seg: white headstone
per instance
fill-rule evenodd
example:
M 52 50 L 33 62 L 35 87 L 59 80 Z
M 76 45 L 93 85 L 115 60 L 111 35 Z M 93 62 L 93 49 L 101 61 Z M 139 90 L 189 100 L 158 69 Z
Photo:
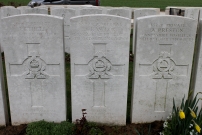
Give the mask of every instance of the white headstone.
M 0 54 L 0 126 L 6 126 L 4 125 L 8 124 L 9 120 L 8 119 L 8 108 L 6 98 L 5 85 L 4 81 L 4 77 L 2 63 L 2 58 Z
M 62 7 L 58 6 L 51 6 L 50 8 L 50 12 L 52 12 L 52 10 L 57 9 L 62 9 L 66 7 L 64 7 L 60 6 Z
M 21 11 L 21 15 L 24 11 L 24 10 L 28 8 L 28 9 L 32 8 L 29 6 L 20 6 L 16 8 L 19 9 Z
M 1 7 L 0 11 L 1 9 L 1 18 L 2 18 L 6 17 L 20 14 L 20 10 L 11 6 L 3 6 L 5 7 Z
M 187 8 L 185 9 L 185 13 L 184 17 L 192 18 L 193 19 L 198 21 L 199 17 L 199 9 L 197 8 Z
M 173 104 L 173 97 L 175 100 L 176 106 L 179 106 L 183 97 L 187 98 L 188 93 L 189 89 L 192 66 L 193 56 L 195 43 L 195 39 L 197 26 L 197 21 L 192 19 L 182 17 L 174 16 L 152 16 L 148 17 L 137 18 L 136 32 L 137 36 L 136 41 L 136 45 L 134 65 L 133 95 L 132 96 L 132 112 L 131 110 L 132 120 L 131 118 L 132 123 L 139 123 L 152 122 L 156 120 L 165 120 L 166 118 L 172 110 Z
M 22 11 L 21 10 L 21 14 L 48 14 L 48 10 L 44 8 L 27 8 Z
M 116 16 L 106 15 L 87 15 L 73 18 L 70 20 L 71 24 L 71 66 L 72 110 L 72 120 L 74 123 L 77 119 L 82 117 L 81 109 L 87 109 L 87 113 L 86 117 L 88 121 L 102 123 L 117 125 L 126 125 L 126 113 L 128 77 L 129 52 L 130 30 L 130 19 L 125 18 Z
M 107 14 L 119 16 L 124 17 L 131 19 L 132 12 L 131 9 L 127 8 L 112 8 L 107 10 Z
M 65 75 L 64 63 L 63 28 L 63 19 L 59 17 L 43 15 L 20 15 L 2 19 L 2 27 L 3 37 L 2 43 L 5 49 L 5 54 L 6 62 L 5 60 L 6 67 L 7 79 L 9 95 L 10 107 L 11 116 L 13 125 L 17 125 L 41 120 L 50 121 L 60 122 L 66 120 L 66 116 Z
M 16 15 L 19 15 L 20 14 L 20 10 L 15 8 L 16 7 L 8 6 L 3 6 L 5 7 L 1 7 L 0 10 L 1 14 L 0 12 L 1 18 L 1 19 L 5 17 Z M 2 44 L 1 47 L 1 52 L 5 51 L 4 50 Z M 0 39 L 2 37 L 2 33 L 0 33 Z M 1 29 L 1 25 L 0 26 L 0 31 Z M 0 23 L 1 24 L 1 20 Z
M 192 79 L 192 85 L 191 90 L 194 90 L 194 95 L 195 97 L 198 92 L 202 92 L 201 86 L 202 74 L 202 69 L 201 71 L 202 63 L 202 58 L 201 60 L 202 56 L 202 21 L 200 17 L 199 26 L 198 33 L 199 33 L 197 37 L 198 37 L 198 40 L 196 44 L 195 55 L 196 53 L 194 61 L 193 77 L 194 76 Z M 200 100 L 198 104 L 199 109 L 199 111 L 202 106 L 202 101 Z M 199 93 L 198 98 L 202 98 L 202 94 L 200 94 Z
M 133 21 L 133 42 L 132 46 L 133 44 L 132 49 L 132 51 L 133 55 L 135 51 L 135 47 L 136 35 L 136 19 L 139 17 L 149 16 L 152 15 L 156 15 L 160 14 L 160 9 L 156 8 L 149 8 L 151 9 L 147 8 L 142 8 L 144 9 L 138 9 L 134 10 L 133 17 L 134 18 Z
M 51 11 L 51 15 L 59 16 L 64 18 L 64 37 L 65 51 L 66 53 L 70 53 L 70 43 L 69 39 L 70 35 L 70 19 L 71 17 L 75 17 L 78 13 L 77 14 L 76 10 L 70 8 L 66 9 L 68 8 L 60 8 L 55 9 L 52 9 Z
M 88 7 L 90 8 L 83 8 L 78 11 L 80 11 L 79 14 L 82 15 L 96 14 L 102 14 L 102 9 L 98 8 L 92 8 Z

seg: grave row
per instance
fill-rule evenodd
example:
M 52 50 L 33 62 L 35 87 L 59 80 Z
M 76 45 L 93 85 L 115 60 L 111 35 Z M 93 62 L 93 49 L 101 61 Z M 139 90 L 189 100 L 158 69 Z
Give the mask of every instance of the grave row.
M 1 19 L 1 45 L 4 51 L 11 120 L 13 125 L 17 125 L 40 120 L 59 122 L 66 120 L 66 94 L 64 54 L 68 45 L 71 56 L 71 94 L 72 120 L 73 122 L 82 117 L 81 110 L 87 108 L 87 113 L 86 117 L 88 121 L 107 124 L 118 125 L 126 125 L 126 119 L 127 98 L 128 84 L 129 51 L 131 24 L 131 18 L 114 15 L 100 14 L 75 16 L 75 9 L 66 10 L 55 8 L 52 13 L 58 16 L 30 14 L 17 15 Z M 201 53 L 201 41 L 202 21 L 199 26 L 198 42 L 195 43 L 198 21 L 190 18 L 174 16 L 166 16 L 156 15 L 148 10 L 145 14 L 139 13 L 139 15 L 144 17 L 138 17 L 135 22 L 134 52 L 133 73 L 133 81 L 131 109 L 131 123 L 140 123 L 151 122 L 157 120 L 165 120 L 172 109 L 173 98 L 175 99 L 176 105 L 180 105 L 182 97 L 188 97 L 189 87 L 194 88 L 194 94 L 201 91 L 200 84 L 202 73 L 200 67 L 202 66 Z M 1 88 L 0 103 L 0 125 L 5 125 L 8 121 L 6 104 L 7 98 L 4 85 L 2 64 L 0 60 Z M 1 15 L 5 13 L 1 8 Z M 200 101 L 199 108 L 202 105 Z
M 70 50 L 68 42 L 69 42 L 69 37 L 68 33 L 69 29 L 70 18 L 73 17 L 80 15 L 97 14 L 107 14 L 120 16 L 128 18 L 133 18 L 133 41 L 136 41 L 135 36 L 135 32 L 136 18 L 144 16 L 153 15 L 160 15 L 160 9 L 156 8 L 132 8 L 124 7 L 120 8 L 104 7 L 99 7 L 91 6 L 87 5 L 89 6 L 71 6 L 67 8 L 59 6 L 51 6 L 53 7 L 43 6 L 35 8 L 31 8 L 27 6 L 23 6 L 21 7 L 15 8 L 11 6 L 5 6 L 1 8 L 1 18 L 2 18 L 14 15 L 23 14 L 48 14 L 48 10 L 50 7 L 50 14 L 53 15 L 63 17 L 65 21 L 64 22 L 64 27 L 65 47 L 65 52 L 70 54 Z M 199 8 L 186 8 L 185 17 L 187 17 L 198 20 L 199 14 Z M 134 46 L 135 42 L 133 42 L 132 51 L 133 55 L 134 53 Z M 3 51 L 3 47 L 1 50 Z

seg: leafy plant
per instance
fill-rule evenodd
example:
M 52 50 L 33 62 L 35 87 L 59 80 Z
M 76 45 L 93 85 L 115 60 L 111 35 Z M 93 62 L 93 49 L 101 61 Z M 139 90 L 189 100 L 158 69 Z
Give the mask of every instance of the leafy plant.
M 104 132 L 103 134 L 102 130 L 97 127 L 92 127 L 89 132 L 88 135 L 104 135 Z
M 142 128 L 140 133 L 136 128 L 135 130 L 138 135 L 145 135 L 143 130 Z M 150 131 L 151 133 L 151 123 L 149 126 L 148 134 L 146 135 L 151 135 Z
M 67 121 L 62 122 L 58 124 L 59 123 L 49 122 L 45 122 L 44 120 L 42 121 L 35 122 L 28 124 L 26 131 L 26 135 L 74 135 L 74 131 L 75 129 L 74 124 L 71 123 Z
M 182 100 L 180 107 L 176 107 L 174 98 L 173 101 L 173 107 L 172 112 L 168 118 L 164 123 L 164 129 L 162 133 L 159 134 L 170 135 L 200 135 L 202 134 L 201 130 L 202 124 L 202 109 L 198 110 L 199 109 L 197 105 L 200 99 L 197 98 L 198 94 L 202 94 L 202 93 L 197 93 L 197 95 L 191 101 L 188 97 L 185 102 L 185 96 Z M 197 112 L 199 112 L 198 114 L 197 116 Z

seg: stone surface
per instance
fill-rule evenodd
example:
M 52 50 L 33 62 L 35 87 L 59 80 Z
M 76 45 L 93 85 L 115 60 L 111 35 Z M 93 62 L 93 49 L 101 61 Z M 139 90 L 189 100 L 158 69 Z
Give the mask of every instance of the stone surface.
M 2 58 L 0 54 L 0 126 L 6 126 L 4 125 L 8 124 L 9 121 L 8 116 L 8 108 L 6 98 L 5 85 L 4 81 L 4 77 L 2 63 Z
M 131 19 L 132 12 L 131 9 L 127 8 L 111 8 L 113 9 L 108 9 L 107 12 L 107 14 L 119 16 L 124 17 Z
M 5 7 L 1 7 L 0 10 L 1 14 L 0 12 L 1 18 L 1 19 L 5 17 L 16 15 L 20 14 L 20 10 L 15 8 L 16 7 L 10 6 L 3 6 Z M 1 47 L 1 52 L 5 51 L 4 50 L 2 46 Z M 0 31 L 1 29 L 1 20 L 0 22 Z M 1 34 L 3 33 L 0 33 L 0 39 L 2 37 Z
M 11 6 L 3 6 L 5 7 L 1 7 L 0 11 L 1 9 L 1 18 L 2 18 L 6 17 L 20 14 L 20 10 Z
M 102 14 L 102 12 L 103 10 L 99 8 L 95 8 L 87 7 L 89 8 L 85 7 L 87 8 L 83 8 L 79 10 L 79 15 L 83 15 L 96 14 Z
M 16 8 L 19 9 L 21 13 L 22 15 L 24 11 L 24 10 L 28 8 L 29 9 L 31 9 L 31 7 L 27 6 L 20 6 Z
M 21 14 L 48 14 L 48 9 L 42 8 L 26 8 L 21 10 Z
M 197 26 L 197 21 L 192 19 L 182 17 L 174 16 L 151 16 L 147 17 L 137 18 L 136 32 L 137 32 L 135 57 L 134 64 L 133 90 L 132 101 L 131 119 L 132 123 L 140 123 L 151 122 L 157 120 L 165 120 L 166 118 L 172 110 L 173 104 L 173 99 L 174 97 L 177 106 L 179 106 L 183 97 L 187 97 L 189 89 L 192 66 L 193 56 L 195 43 L 195 39 Z
M 133 42 L 132 51 L 133 55 L 135 51 L 135 47 L 136 35 L 136 19 L 139 17 L 149 16 L 152 15 L 156 15 L 160 14 L 160 9 L 158 8 L 149 8 L 151 9 L 147 8 L 143 8 L 141 9 L 135 9 L 133 12 L 133 19 L 134 17 L 133 22 Z
M 199 9 L 197 8 L 187 8 L 185 9 L 185 13 L 184 17 L 192 18 L 193 19 L 198 21 L 199 17 Z
M 128 75 L 129 53 L 130 29 L 130 19 L 125 18 L 116 16 L 106 15 L 88 15 L 86 16 L 75 17 L 70 19 L 71 25 L 71 50 L 71 84 L 72 92 L 71 90 L 72 98 L 72 121 L 74 122 L 78 119 L 82 117 L 81 109 L 87 109 L 87 113 L 86 117 L 88 121 L 116 125 L 126 125 L 126 115 L 128 83 Z
M 51 9 L 51 15 L 59 16 L 64 18 L 64 37 L 65 51 L 66 53 L 70 53 L 70 43 L 69 39 L 70 35 L 70 19 L 71 17 L 75 17 L 78 13 L 75 11 L 78 11 L 70 8 L 66 9 L 68 8 L 53 8 L 55 9 Z
M 202 20 L 199 21 L 198 37 L 198 41 L 196 43 L 195 55 L 194 64 L 193 75 L 192 79 L 192 83 L 191 90 L 194 90 L 194 97 L 198 92 L 202 92 L 201 86 L 202 74 L 202 69 L 201 71 L 202 63 L 202 58 L 201 60 L 202 56 Z M 199 110 L 202 106 L 202 101 L 200 100 L 198 104 Z M 202 94 L 200 94 L 199 93 L 198 98 L 202 98 Z
M 43 15 L 20 15 L 2 19 L 2 27 L 3 37 L 2 43 L 5 49 L 4 52 L 6 60 L 5 62 L 6 66 L 7 79 L 9 96 L 11 117 L 12 125 L 17 125 L 41 120 L 50 121 L 60 122 L 66 120 L 66 96 L 65 92 L 66 88 L 65 83 L 64 55 L 63 36 L 63 19 L 59 17 Z

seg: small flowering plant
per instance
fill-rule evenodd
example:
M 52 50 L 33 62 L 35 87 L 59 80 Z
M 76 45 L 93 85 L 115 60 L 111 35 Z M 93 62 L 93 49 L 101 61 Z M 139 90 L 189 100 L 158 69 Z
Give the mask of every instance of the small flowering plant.
M 163 127 L 164 127 L 163 132 L 160 133 L 160 135 L 202 135 L 201 126 L 202 128 L 202 107 L 198 108 L 197 103 L 198 105 L 199 100 L 202 100 L 199 98 L 197 98 L 198 94 L 202 94 L 202 93 L 199 92 L 193 99 L 194 100 L 190 100 L 189 97 L 185 102 L 183 97 L 181 105 L 180 107 L 176 107 L 174 98 L 173 101 L 173 106 L 172 113 L 168 116 L 166 121 L 164 122 Z

